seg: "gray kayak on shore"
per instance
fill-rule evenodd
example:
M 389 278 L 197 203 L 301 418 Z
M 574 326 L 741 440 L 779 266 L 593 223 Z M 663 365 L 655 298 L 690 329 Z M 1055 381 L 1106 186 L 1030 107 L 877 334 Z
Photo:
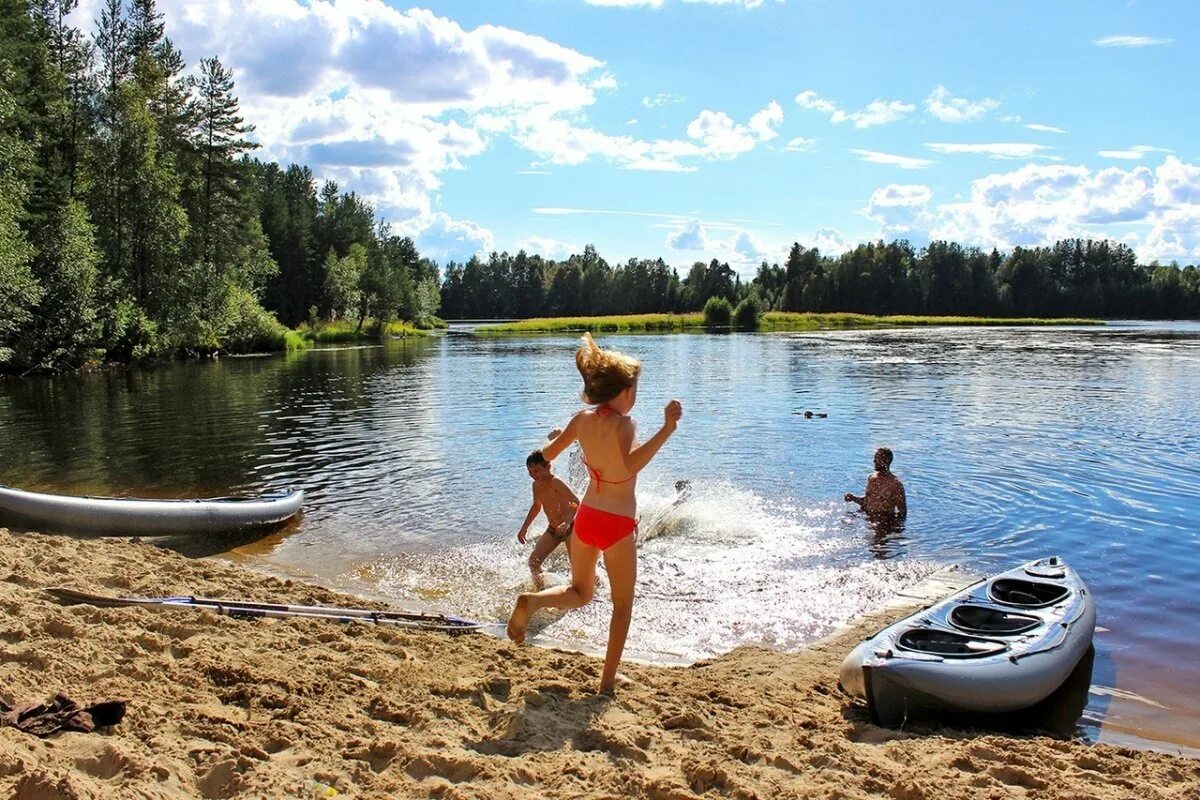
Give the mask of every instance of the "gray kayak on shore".
M 1097 616 L 1092 596 L 1079 576 L 1058 555 L 1031 562 L 981 581 L 891 625 L 863 641 L 844 661 L 839 676 L 843 689 L 867 702 L 873 721 L 884 726 L 897 726 L 910 717 L 927 712 L 1012 712 L 1034 706 L 1062 685 L 1091 645 Z
M 213 533 L 281 523 L 300 511 L 304 498 L 303 490 L 289 491 L 248 498 L 229 497 L 188 500 L 163 500 L 59 495 L 31 492 L 0 485 L 0 513 L 40 529 L 96 535 L 163 535 Z

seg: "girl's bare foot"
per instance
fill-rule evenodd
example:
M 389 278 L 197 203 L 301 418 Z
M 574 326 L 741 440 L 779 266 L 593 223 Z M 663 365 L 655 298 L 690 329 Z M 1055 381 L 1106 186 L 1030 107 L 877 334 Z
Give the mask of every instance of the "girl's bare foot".
M 521 594 L 518 598 L 506 629 L 508 638 L 518 644 L 523 643 L 530 614 L 528 607 L 529 595 Z

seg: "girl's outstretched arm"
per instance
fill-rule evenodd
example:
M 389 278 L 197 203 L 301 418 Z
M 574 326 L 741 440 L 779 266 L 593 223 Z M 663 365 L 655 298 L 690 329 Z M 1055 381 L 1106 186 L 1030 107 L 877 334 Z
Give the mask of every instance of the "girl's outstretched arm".
M 671 400 L 664 409 L 664 424 L 656 434 L 639 446 L 633 449 L 633 443 L 635 431 L 633 421 L 627 418 L 623 420 L 620 432 L 621 442 L 621 449 L 624 454 L 624 462 L 626 469 L 631 476 L 641 471 L 652 459 L 675 430 L 682 415 L 682 406 L 678 400 Z
M 561 433 L 550 442 L 542 448 L 541 452 L 546 461 L 552 461 L 577 439 L 577 416 L 573 416 Z

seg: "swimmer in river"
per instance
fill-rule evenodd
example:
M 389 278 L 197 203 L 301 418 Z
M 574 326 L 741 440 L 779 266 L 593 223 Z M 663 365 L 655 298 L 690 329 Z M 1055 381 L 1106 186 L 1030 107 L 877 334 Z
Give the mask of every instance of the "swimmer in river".
M 534 450 L 526 459 L 527 470 L 533 482 L 532 486 L 533 500 L 529 511 L 517 535 L 518 542 L 525 544 L 528 529 L 540 511 L 544 511 L 548 526 L 536 543 L 528 561 L 534 584 L 540 590 L 546 585 L 542 572 L 542 563 L 560 544 L 565 545 L 569 556 L 572 527 L 579 500 L 572 490 L 560 479 L 552 474 L 550 463 L 545 460 L 541 451 Z
M 893 452 L 888 447 L 880 447 L 874 455 L 874 465 L 876 470 L 868 479 L 864 495 L 860 497 L 848 492 L 844 497 L 845 502 L 855 502 L 874 522 L 901 522 L 905 519 L 907 511 L 905 490 L 902 481 L 890 470 L 893 459 Z

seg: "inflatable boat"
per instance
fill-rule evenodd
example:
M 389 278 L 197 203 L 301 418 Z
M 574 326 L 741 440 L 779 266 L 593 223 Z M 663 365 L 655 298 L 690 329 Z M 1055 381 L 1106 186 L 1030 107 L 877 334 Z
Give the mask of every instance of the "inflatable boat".
M 304 499 L 303 491 L 289 491 L 246 498 L 230 497 L 189 500 L 164 500 L 60 495 L 31 492 L 0 485 L 0 513 L 36 528 L 45 530 L 96 535 L 159 535 L 213 533 L 281 523 L 300 511 Z
M 874 723 L 893 728 L 915 715 L 931 712 L 1011 712 L 1037 704 L 1062 685 L 1091 645 L 1097 617 L 1093 599 L 1081 578 L 1058 555 L 1034 561 L 986 579 L 889 626 L 863 641 L 843 662 L 839 681 L 844 690 L 866 701 Z

